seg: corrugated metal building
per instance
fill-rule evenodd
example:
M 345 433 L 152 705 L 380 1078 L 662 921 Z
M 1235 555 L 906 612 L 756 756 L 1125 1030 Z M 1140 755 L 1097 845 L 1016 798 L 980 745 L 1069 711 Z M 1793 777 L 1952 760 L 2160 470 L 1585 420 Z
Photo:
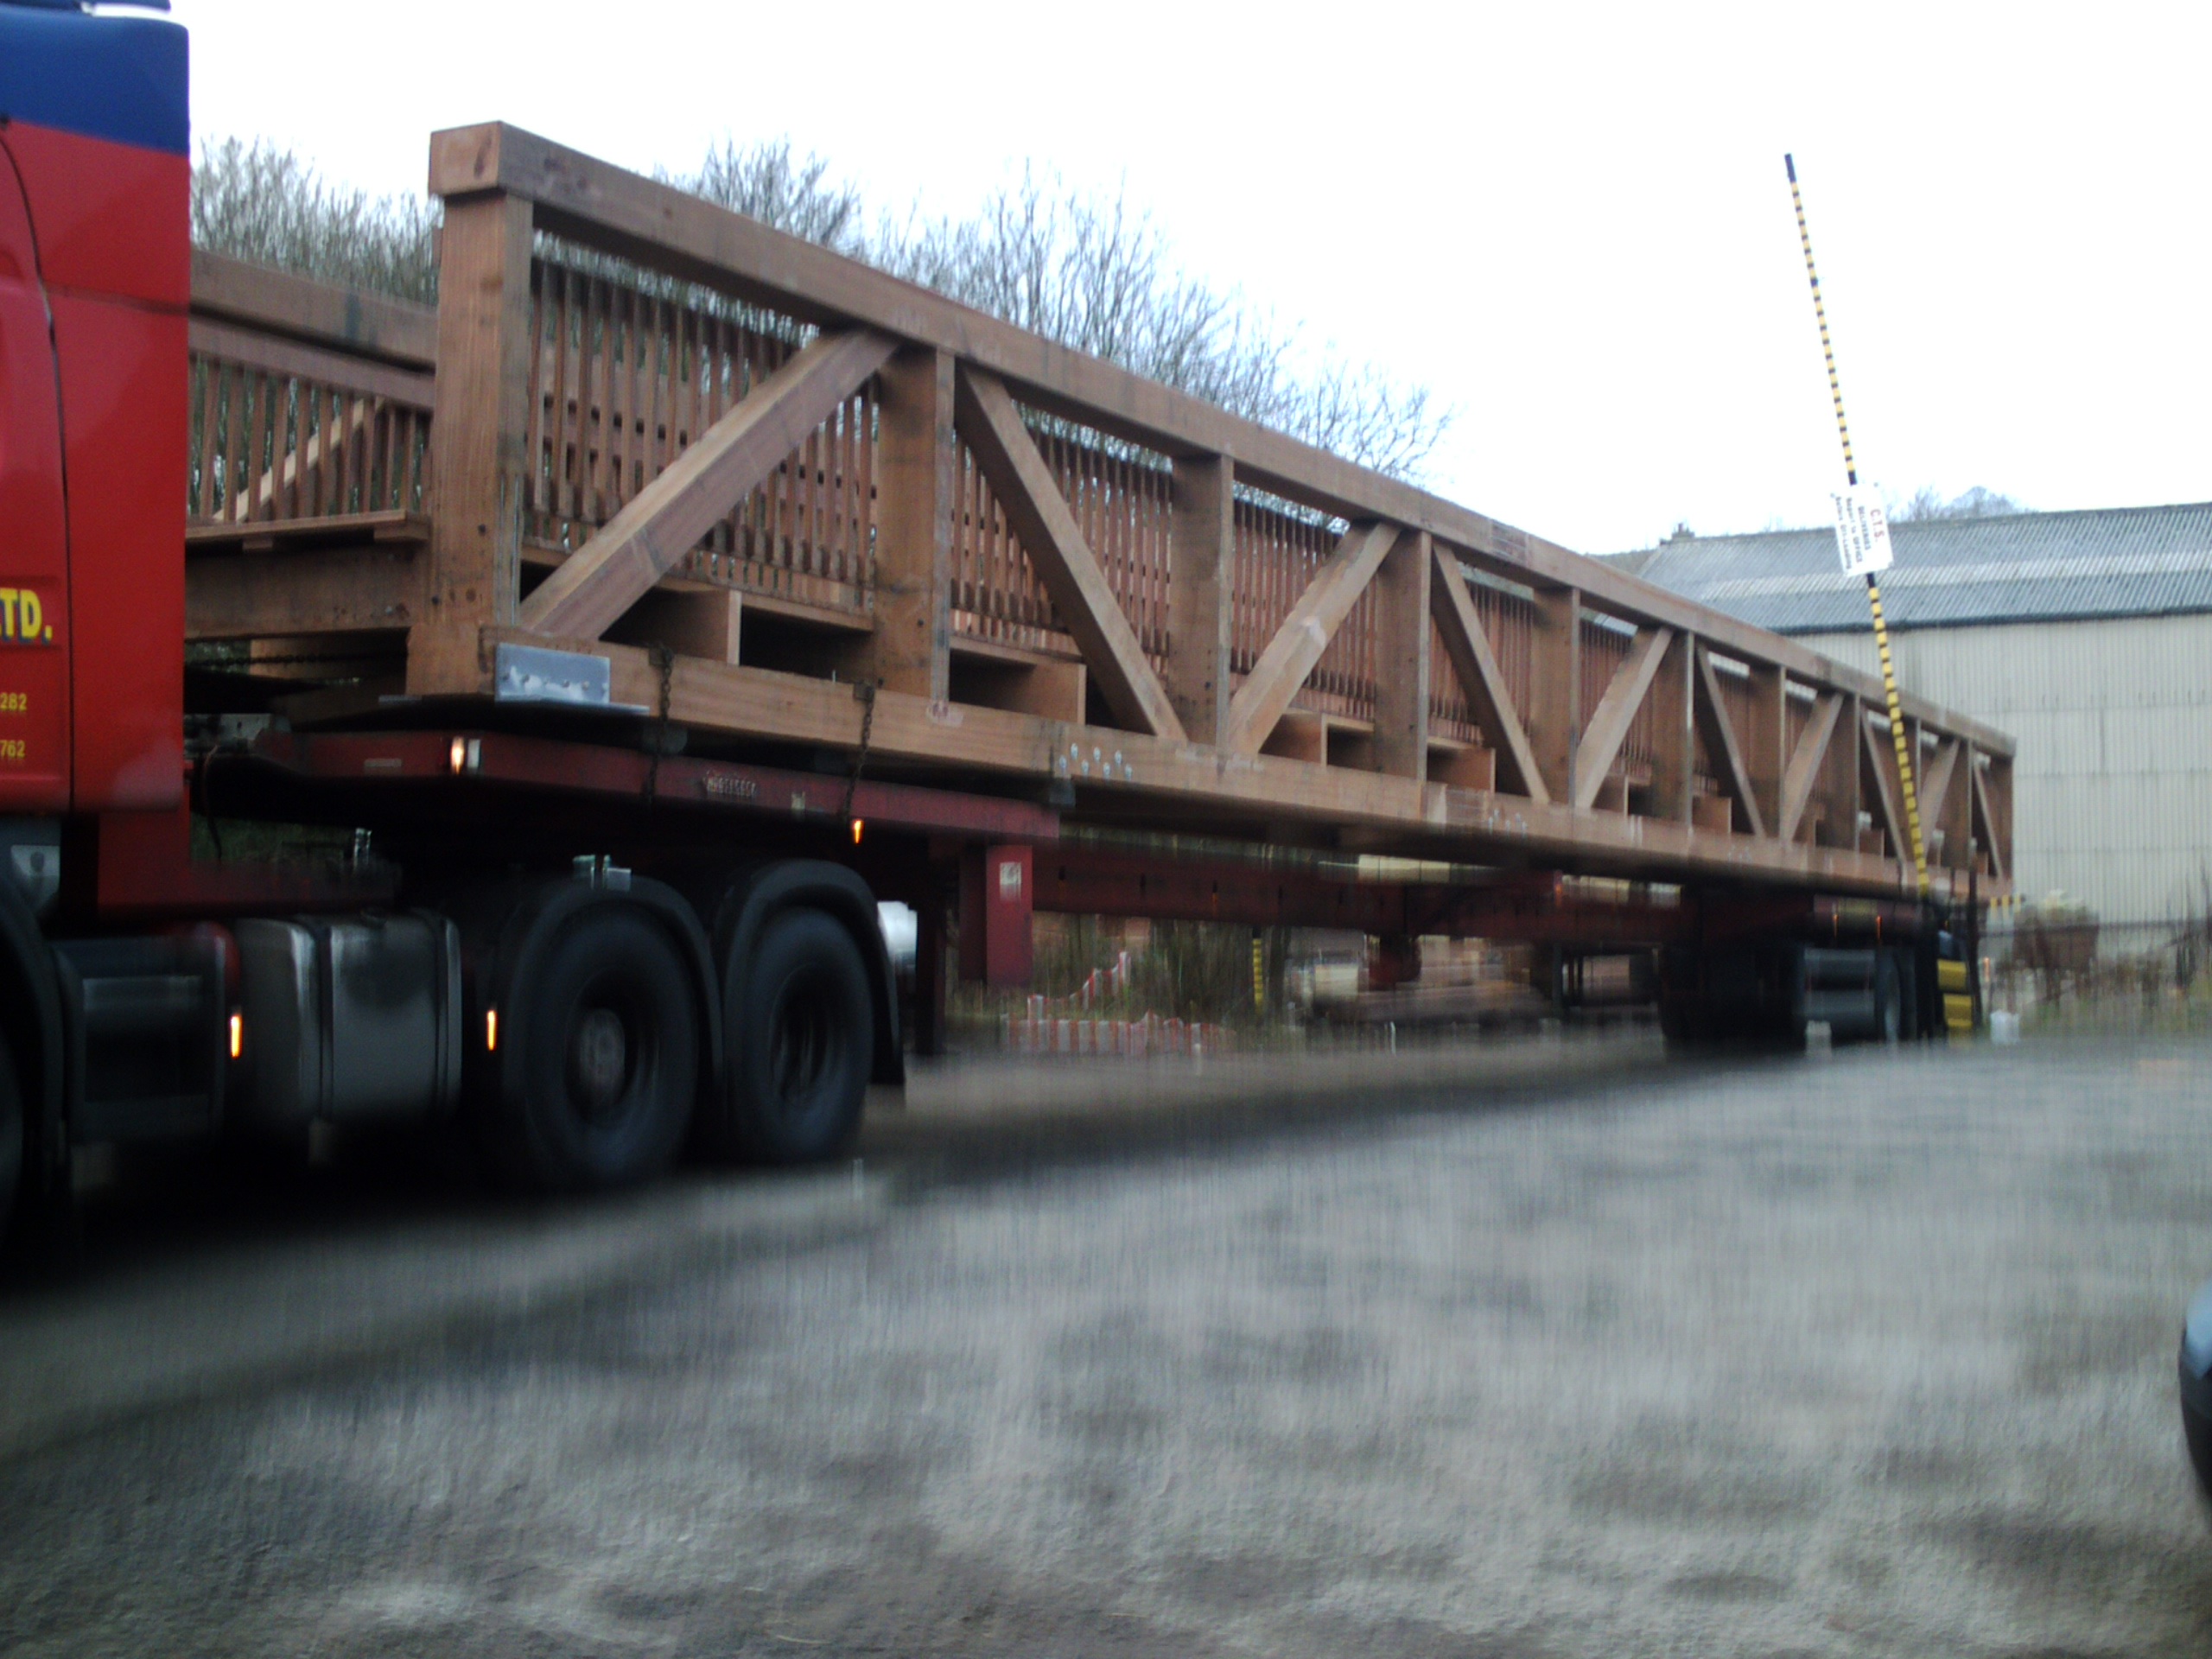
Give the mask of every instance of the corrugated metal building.
M 2018 889 L 2026 898 L 2059 889 L 2091 906 L 2107 925 L 2160 923 L 2205 907 L 2204 882 L 2212 868 L 2212 504 L 1902 523 L 1892 527 L 1897 564 L 1880 582 L 1902 684 L 2010 732 L 2018 739 L 2014 854 Z M 1832 532 L 1822 529 L 1719 537 L 1684 537 L 1613 560 L 1659 584 L 1872 672 L 1877 664 L 1863 582 L 1839 572 Z

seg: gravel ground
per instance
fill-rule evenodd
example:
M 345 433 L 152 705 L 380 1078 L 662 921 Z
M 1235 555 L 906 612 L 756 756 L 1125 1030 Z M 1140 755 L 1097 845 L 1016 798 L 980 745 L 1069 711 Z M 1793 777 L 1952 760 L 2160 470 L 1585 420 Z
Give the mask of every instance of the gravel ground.
M 2173 1396 L 2179 1313 L 2212 1264 L 2212 1048 L 2066 1046 L 1678 1065 L 1634 1043 L 1548 1089 L 1412 1090 L 1377 1062 L 1371 1097 L 1273 1115 L 1261 1098 L 1156 1113 L 1123 1136 L 1049 1128 L 1013 1139 L 918 1111 L 876 1132 L 868 1167 L 882 1197 L 836 1228 L 756 1229 L 374 1351 L 116 1420 L 0 1463 L 0 1651 L 61 1655 L 981 1653 L 1030 1655 L 2202 1654 L 2212 1643 L 2212 1538 L 2186 1479 Z M 364 1225 L 420 1235 L 416 1208 L 398 1205 Z M 22 1294 L 0 1302 L 0 1343 L 30 1318 Z M 292 1248 L 292 1217 L 262 1247 Z

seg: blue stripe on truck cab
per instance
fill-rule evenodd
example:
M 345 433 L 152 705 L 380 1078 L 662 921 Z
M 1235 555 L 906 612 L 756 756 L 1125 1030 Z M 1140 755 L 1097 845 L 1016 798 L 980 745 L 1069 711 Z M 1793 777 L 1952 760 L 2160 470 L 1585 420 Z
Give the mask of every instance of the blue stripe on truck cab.
M 162 19 L 92 15 L 0 0 L 0 118 L 181 156 L 189 150 L 188 36 L 182 26 Z

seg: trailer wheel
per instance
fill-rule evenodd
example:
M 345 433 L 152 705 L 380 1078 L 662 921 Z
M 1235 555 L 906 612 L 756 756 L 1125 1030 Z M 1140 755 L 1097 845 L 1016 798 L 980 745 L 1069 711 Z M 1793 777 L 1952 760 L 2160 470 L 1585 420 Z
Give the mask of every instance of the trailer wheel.
M 699 1039 L 693 988 L 682 959 L 663 930 L 630 907 L 605 904 L 582 911 L 563 927 L 530 976 L 518 1037 L 527 1046 L 509 1077 L 494 1153 L 520 1182 L 543 1192 L 617 1187 L 655 1175 L 669 1165 L 686 1135 L 697 1089 Z
M 1689 1050 L 1710 1045 L 1712 1039 L 1708 1024 L 1700 1004 L 1693 997 L 1685 995 L 1662 995 L 1658 1001 L 1658 1020 L 1662 1037 L 1669 1048 Z
M 795 908 L 768 923 L 741 986 L 742 1004 L 727 1012 L 729 1084 L 726 1114 L 714 1137 L 720 1150 L 767 1165 L 794 1165 L 823 1160 L 844 1149 L 857 1131 L 865 1101 L 874 1039 L 874 1014 L 866 969 L 854 939 L 836 919 L 819 911 Z
M 1904 993 L 1897 963 L 1892 952 L 1884 950 L 1877 953 L 1875 984 L 1875 1039 L 1887 1046 L 1897 1046 L 1906 1034 Z

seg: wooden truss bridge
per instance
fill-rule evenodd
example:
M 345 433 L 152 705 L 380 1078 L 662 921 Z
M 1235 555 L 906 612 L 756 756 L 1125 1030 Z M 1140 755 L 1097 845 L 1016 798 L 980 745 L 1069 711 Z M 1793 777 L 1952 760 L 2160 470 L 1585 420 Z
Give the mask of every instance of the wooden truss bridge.
M 607 658 L 613 702 L 655 710 L 707 746 L 867 753 L 870 773 L 1051 800 L 1073 818 L 1473 862 L 1530 864 L 1666 883 L 1722 879 L 1897 895 L 1915 884 L 1879 683 L 1596 562 L 692 197 L 502 124 L 436 134 L 429 177 L 446 213 L 435 311 L 200 255 L 195 267 L 187 573 L 189 634 L 294 687 L 284 705 L 295 726 L 353 720 L 397 698 L 494 699 L 502 645 L 536 645 Z M 2009 887 L 2012 743 L 2003 733 L 1908 696 L 1904 706 L 1936 891 Z

